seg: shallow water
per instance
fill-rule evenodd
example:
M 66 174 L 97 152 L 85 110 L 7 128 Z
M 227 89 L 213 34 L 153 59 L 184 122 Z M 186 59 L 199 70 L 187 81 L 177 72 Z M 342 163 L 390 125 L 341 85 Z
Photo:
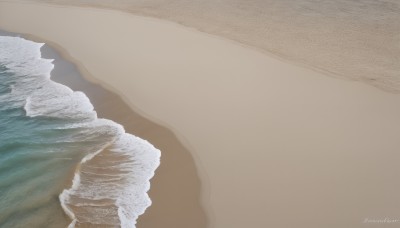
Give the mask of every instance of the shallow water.
M 52 60 L 42 59 L 40 49 L 44 45 L 16 37 L 0 36 L 0 212 L 0 227 L 66 227 L 70 223 L 70 227 L 78 227 L 83 224 L 99 227 L 134 227 L 136 219 L 151 203 L 147 193 L 150 179 L 159 163 L 160 152 L 146 141 L 126 133 L 121 125 L 105 119 L 98 119 L 91 103 L 84 93 L 73 91 L 67 87 L 50 80 L 50 73 L 53 68 Z M 100 166 L 96 175 L 88 175 L 87 170 Z M 95 157 L 109 156 L 106 163 Z

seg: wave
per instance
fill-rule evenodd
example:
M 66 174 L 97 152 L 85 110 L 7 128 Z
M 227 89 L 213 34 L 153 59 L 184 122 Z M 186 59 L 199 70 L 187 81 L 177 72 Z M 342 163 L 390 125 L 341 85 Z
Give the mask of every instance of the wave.
M 155 167 L 158 167 L 158 153 L 153 153 L 157 150 L 148 142 L 132 135 L 124 133 L 120 136 L 109 146 L 92 154 L 88 154 L 82 161 L 75 174 L 72 187 L 63 191 L 60 197 L 61 202 L 64 209 L 73 220 L 70 227 L 75 227 L 76 224 L 91 224 L 98 225 L 119 226 L 128 228 L 135 227 L 134 221 L 142 214 L 151 203 L 150 199 L 146 193 L 150 187 L 149 180 L 154 174 Z
M 82 92 L 73 91 L 68 87 L 51 80 L 51 72 L 54 67 L 53 60 L 42 58 L 40 49 L 44 44 L 31 41 L 18 37 L 0 36 L 0 64 L 2 72 L 8 72 L 14 75 L 3 82 L 10 88 L 10 93 L 5 93 L 0 96 L 0 102 L 9 102 L 11 108 L 23 108 L 27 117 L 40 120 L 47 121 L 54 119 L 62 120 L 62 124 L 55 125 L 48 129 L 49 133 L 60 134 L 59 139 L 68 144 L 87 143 L 78 149 L 83 151 L 82 159 L 76 168 L 71 186 L 63 191 L 59 196 L 61 206 L 72 221 L 68 227 L 93 226 L 97 227 L 110 226 L 117 226 L 129 228 L 135 227 L 137 218 L 152 204 L 147 192 L 150 188 L 150 180 L 159 164 L 161 155 L 160 151 L 147 141 L 133 135 L 126 133 L 122 126 L 110 120 L 98 118 L 93 106 L 87 96 Z

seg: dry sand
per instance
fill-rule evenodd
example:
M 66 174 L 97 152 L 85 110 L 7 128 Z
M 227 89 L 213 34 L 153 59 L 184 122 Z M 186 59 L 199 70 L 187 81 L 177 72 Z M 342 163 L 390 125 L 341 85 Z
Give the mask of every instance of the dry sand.
M 380 223 L 362 223 L 366 219 L 399 219 L 400 199 L 398 195 L 400 186 L 397 181 L 400 170 L 398 163 L 400 145 L 399 136 L 400 97 L 360 83 L 331 78 L 314 71 L 283 62 L 233 42 L 167 22 L 109 10 L 8 3 L 0 1 L 0 28 L 41 38 L 63 48 L 65 56 L 75 60 L 81 70 L 91 79 L 114 91 L 136 112 L 155 122 L 172 130 L 181 143 L 177 142 L 170 131 L 140 117 L 126 119 L 132 112 L 125 109 L 117 95 L 104 93 L 104 97 L 112 96 L 119 102 L 106 102 L 107 108 L 116 121 L 128 126 L 127 122 L 138 122 L 129 132 L 142 132 L 141 136 L 158 146 L 164 143 L 162 165 L 153 181 L 151 196 L 155 203 L 139 221 L 138 227 L 159 228 L 216 227 L 220 228 L 267 227 L 331 228 L 344 227 L 383 227 Z M 201 200 L 205 215 L 197 202 L 199 194 L 196 190 L 201 190 Z M 198 173 L 202 184 L 195 179 Z M 167 198 L 170 194 L 179 198 Z
M 269 55 L 273 54 L 296 63 L 300 63 L 319 70 L 332 76 L 348 78 L 358 80 L 392 92 L 400 93 L 400 1 L 395 0 L 260 0 L 94 0 L 23 0 L 33 2 L 42 2 L 83 6 L 93 6 L 118 9 L 136 14 L 166 19 L 210 33 L 225 37 L 263 50 Z

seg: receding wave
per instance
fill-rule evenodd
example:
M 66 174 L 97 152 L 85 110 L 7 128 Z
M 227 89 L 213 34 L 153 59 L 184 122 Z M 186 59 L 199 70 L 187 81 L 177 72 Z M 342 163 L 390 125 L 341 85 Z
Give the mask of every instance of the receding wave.
M 26 122 L 35 134 L 21 132 L 19 138 L 12 139 L 2 147 L 10 150 L 8 158 L 4 152 L 4 160 L 19 153 L 32 158 L 36 158 L 50 154 L 54 156 L 52 161 L 65 160 L 72 160 L 76 157 L 80 158 L 80 163 L 76 165 L 71 185 L 62 191 L 59 197 L 62 208 L 72 221 L 68 227 L 135 227 L 136 220 L 152 202 L 147 194 L 150 187 L 149 180 L 153 177 L 155 169 L 159 166 L 160 151 L 147 141 L 127 133 L 122 126 L 110 120 L 97 118 L 97 114 L 85 93 L 74 91 L 63 85 L 50 80 L 50 73 L 54 67 L 52 60 L 42 59 L 40 49 L 44 44 L 37 43 L 17 37 L 0 36 L 0 70 L 3 76 L 8 75 L 2 78 L 4 92 L 0 93 L 0 104 L 8 104 L 5 106 L 1 105 L 1 111 L 8 112 L 10 121 L 24 111 L 27 118 Z M 30 154 L 18 149 L 27 145 L 33 145 L 40 141 L 50 149 L 44 152 L 42 148 L 37 148 L 37 154 L 32 146 Z M 54 168 L 58 163 L 49 162 L 38 165 L 37 172 L 41 172 L 42 167 Z M 22 142 L 22 140 L 32 140 L 32 142 Z M 4 123 L 4 129 L 7 133 L 7 127 Z
M 150 204 L 150 200 L 147 195 L 142 195 L 150 189 L 149 180 L 154 174 L 154 167 L 158 167 L 158 163 L 154 154 L 155 148 L 147 142 L 137 137 L 127 134 L 123 134 L 114 142 L 96 153 L 87 155 L 83 160 L 76 173 L 74 178 L 72 187 L 61 194 L 60 197 L 64 209 L 73 220 L 71 227 L 77 226 L 80 224 L 103 225 L 110 226 L 135 227 L 133 222 Z

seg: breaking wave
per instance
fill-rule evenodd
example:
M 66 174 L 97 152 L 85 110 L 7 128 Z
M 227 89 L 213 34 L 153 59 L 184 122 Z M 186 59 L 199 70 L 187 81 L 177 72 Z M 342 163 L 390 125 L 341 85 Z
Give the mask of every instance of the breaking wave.
M 87 96 L 82 92 L 73 91 L 68 87 L 50 80 L 50 74 L 54 66 L 51 60 L 42 58 L 40 49 L 44 44 L 31 41 L 17 37 L 0 36 L 0 70 L 3 76 L 2 81 L 5 89 L 0 95 L 0 103 L 7 103 L 5 110 L 23 108 L 26 116 L 32 120 L 45 121 L 47 126 L 41 126 L 42 131 L 52 131 L 57 132 L 56 141 L 51 141 L 58 147 L 64 143 L 79 151 L 80 163 L 76 165 L 71 187 L 63 190 L 59 197 L 62 208 L 72 221 L 68 227 L 135 227 L 136 219 L 150 206 L 151 201 L 147 194 L 150 187 L 149 181 L 154 175 L 154 171 L 158 167 L 160 158 L 160 151 L 147 141 L 133 135 L 126 133 L 122 126 L 110 120 L 98 118 L 93 106 Z M 70 154 L 61 148 L 51 148 L 52 154 L 57 153 L 65 155 Z

